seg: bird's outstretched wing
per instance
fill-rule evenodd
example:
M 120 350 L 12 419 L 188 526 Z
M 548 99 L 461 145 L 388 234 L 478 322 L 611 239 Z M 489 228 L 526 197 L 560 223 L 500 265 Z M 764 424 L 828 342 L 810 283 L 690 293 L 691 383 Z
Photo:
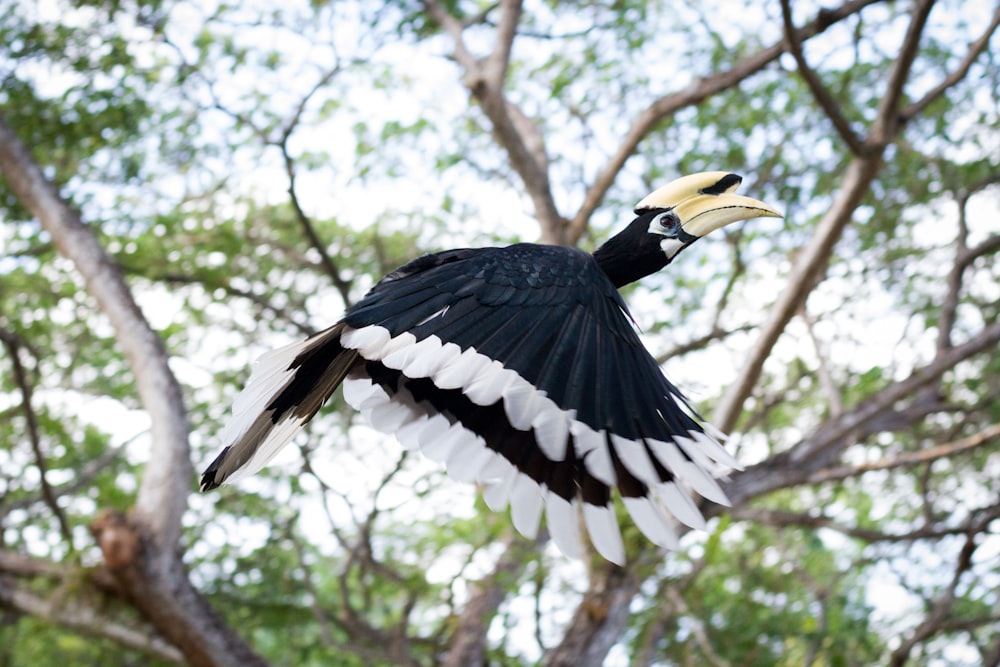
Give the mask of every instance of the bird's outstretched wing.
M 612 503 L 612 489 L 616 487 L 636 525 L 657 545 L 676 546 L 672 515 L 695 528 L 704 523 L 687 487 L 716 502 L 728 502 L 712 475 L 717 466 L 738 465 L 706 431 L 640 341 L 618 293 L 590 255 L 574 249 L 522 244 L 503 248 L 463 249 L 421 257 L 387 276 L 335 326 L 303 342 L 270 354 L 256 367 L 228 432 L 233 443 L 203 475 L 203 489 L 219 484 L 228 476 L 258 470 L 315 412 L 343 378 L 346 400 L 366 415 L 376 429 L 395 434 L 402 444 L 444 463 L 454 478 L 486 484 L 484 499 L 496 511 L 510 505 L 513 524 L 524 536 L 536 536 L 543 509 L 554 541 L 566 554 L 581 554 L 579 509 L 596 550 L 611 561 L 624 562 L 624 549 Z
M 496 511 L 510 504 L 514 524 L 523 535 L 534 536 L 544 508 L 552 537 L 565 553 L 580 554 L 577 506 L 582 504 L 584 523 L 599 553 L 617 563 L 625 559 L 610 494 L 616 487 L 636 524 L 657 544 L 675 546 L 675 534 L 665 509 L 688 525 L 700 527 L 704 522 L 686 487 L 716 502 L 727 502 L 712 473 L 718 465 L 738 465 L 706 431 L 640 341 L 619 294 L 589 255 L 573 249 L 519 244 L 505 248 L 455 251 L 419 260 L 389 276 L 347 314 L 342 344 L 357 350 L 366 361 L 348 374 L 345 397 L 383 431 L 396 433 L 402 443 L 445 463 L 453 477 L 488 484 L 484 499 Z

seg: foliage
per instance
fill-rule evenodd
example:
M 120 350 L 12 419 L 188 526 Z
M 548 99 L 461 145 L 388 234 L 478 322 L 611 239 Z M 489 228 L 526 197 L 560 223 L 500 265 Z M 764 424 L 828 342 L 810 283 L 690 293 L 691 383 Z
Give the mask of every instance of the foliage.
M 627 295 L 649 346 L 708 416 L 743 368 L 780 297 L 800 280 L 810 285 L 739 409 L 734 450 L 749 469 L 770 473 L 767 491 L 742 495 L 741 474 L 732 476 L 737 502 L 676 553 L 660 554 L 626 532 L 633 558 L 626 572 L 565 560 L 543 542 L 527 543 L 465 488 L 356 421 L 338 396 L 276 464 L 251 481 L 189 500 L 182 546 L 190 578 L 232 629 L 275 665 L 444 663 L 489 592 L 480 649 L 491 664 L 554 663 L 574 631 L 604 621 L 618 590 L 629 613 L 595 663 L 753 665 L 972 664 L 1000 658 L 997 625 L 1000 369 L 995 345 L 961 359 L 834 440 L 799 476 L 787 461 L 806 442 L 952 351 L 985 336 L 1000 310 L 996 228 L 1000 81 L 995 36 L 966 72 L 905 122 L 873 159 L 874 173 L 813 276 L 796 269 L 846 189 L 845 176 L 858 160 L 789 52 L 702 99 L 676 104 L 672 96 L 740 67 L 783 38 L 781 4 L 766 2 L 727 22 L 727 3 L 539 2 L 524 5 L 502 91 L 531 127 L 504 136 L 457 50 L 449 18 L 478 62 L 486 62 L 509 2 L 218 3 L 95 0 L 84 3 L 0 3 L 0 113 L 119 265 L 147 319 L 165 342 L 185 394 L 196 468 L 213 458 L 230 401 L 262 351 L 325 327 L 387 271 L 426 251 L 569 235 L 570 224 L 644 110 L 666 108 L 618 170 L 573 241 L 590 250 L 627 220 L 632 204 L 650 188 L 679 173 L 724 168 L 745 174 L 746 192 L 784 207 L 785 220 L 755 221 L 704 243 Z M 128 640 L 127 631 L 158 640 L 157 630 L 108 584 L 89 527 L 101 509 L 128 510 L 135 501 L 151 445 L 149 422 L 115 332 L 76 272 L 25 204 L 0 179 L 0 590 L 2 664 L 168 664 L 179 658 L 167 649 Z M 875 133 L 906 29 L 921 4 L 872 2 L 805 40 L 802 53 L 850 129 L 863 139 Z M 904 113 L 953 73 L 992 19 L 987 4 L 939 0 L 932 10 L 899 103 Z M 539 138 L 559 220 L 547 220 L 537 206 L 539 190 L 511 160 L 510 145 Z M 812 2 L 794 2 L 790 16 L 801 27 L 823 13 Z M 92 621 L 73 623 L 44 610 L 82 608 Z

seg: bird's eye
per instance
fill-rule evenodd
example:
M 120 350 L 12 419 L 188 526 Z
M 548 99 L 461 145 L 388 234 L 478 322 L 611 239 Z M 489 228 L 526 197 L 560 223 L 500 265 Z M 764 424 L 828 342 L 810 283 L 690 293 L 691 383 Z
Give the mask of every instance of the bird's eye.
M 677 229 L 679 224 L 679 220 L 676 214 L 672 211 L 666 211 L 658 216 L 655 221 L 660 230 L 668 232 L 675 232 Z

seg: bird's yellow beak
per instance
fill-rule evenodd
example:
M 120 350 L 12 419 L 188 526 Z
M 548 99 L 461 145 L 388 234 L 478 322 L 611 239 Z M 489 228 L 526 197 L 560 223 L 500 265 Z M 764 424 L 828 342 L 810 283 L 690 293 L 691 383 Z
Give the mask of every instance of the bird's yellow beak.
M 759 217 L 784 217 L 781 213 L 761 201 L 734 194 L 743 179 L 739 175 L 722 171 L 712 171 L 693 174 L 685 176 L 659 188 L 639 202 L 636 207 L 637 214 L 650 209 L 672 209 L 678 217 L 683 231 L 693 236 L 702 237 L 732 222 Z

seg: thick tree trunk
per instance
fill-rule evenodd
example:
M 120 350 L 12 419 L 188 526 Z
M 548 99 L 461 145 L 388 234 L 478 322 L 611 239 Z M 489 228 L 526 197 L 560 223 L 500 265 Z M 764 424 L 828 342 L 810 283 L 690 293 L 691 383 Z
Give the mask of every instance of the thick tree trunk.
M 180 559 L 179 540 L 182 518 L 193 480 L 188 443 L 188 424 L 180 387 L 170 369 L 164 344 L 144 319 L 119 269 L 75 211 L 62 198 L 10 126 L 0 116 L 0 171 L 21 203 L 36 216 L 61 254 L 73 261 L 88 290 L 110 322 L 135 377 L 138 394 L 151 419 L 151 450 L 133 513 L 128 517 L 115 513 L 106 513 L 95 521 L 92 528 L 123 599 L 136 607 L 164 638 L 172 642 L 192 665 L 208 666 L 266 664 L 219 616 L 191 585 Z

